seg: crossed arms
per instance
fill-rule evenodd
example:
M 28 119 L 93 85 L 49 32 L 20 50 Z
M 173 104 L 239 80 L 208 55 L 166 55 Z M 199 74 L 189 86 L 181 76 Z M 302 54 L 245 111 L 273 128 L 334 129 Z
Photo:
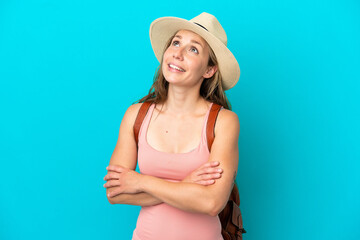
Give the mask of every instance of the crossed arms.
M 145 175 L 135 172 L 137 155 L 136 143 L 134 139 L 133 130 L 133 125 L 138 111 L 141 104 L 136 104 L 129 107 L 125 114 L 120 127 L 119 136 L 115 149 L 111 157 L 109 166 L 107 167 L 108 173 L 103 179 L 107 181 L 104 185 L 107 189 L 107 195 L 108 199 L 111 204 L 128 204 L 144 206 L 150 206 L 162 203 L 166 203 L 177 208 L 187 211 L 202 213 L 215 216 L 224 208 L 235 180 L 236 172 L 238 165 L 238 150 L 239 122 L 236 114 L 228 110 L 224 110 L 220 111 L 215 128 L 215 138 L 210 155 L 209 162 L 205 164 L 190 174 L 180 182 L 169 182 L 165 180 L 151 176 Z M 218 170 L 218 165 L 222 166 L 220 172 Z

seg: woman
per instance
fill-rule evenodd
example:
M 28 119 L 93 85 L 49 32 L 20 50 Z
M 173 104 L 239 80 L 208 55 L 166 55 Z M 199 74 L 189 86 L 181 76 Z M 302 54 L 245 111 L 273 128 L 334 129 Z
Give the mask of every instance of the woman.
M 178 240 L 217 240 L 222 239 L 218 213 L 224 208 L 235 180 L 238 163 L 238 146 L 239 122 L 236 114 L 229 110 L 229 105 L 224 92 L 235 85 L 240 75 L 240 69 L 236 60 L 226 46 L 227 40 L 225 32 L 215 17 L 205 12 L 189 21 L 180 18 L 168 17 L 155 20 L 150 27 L 150 38 L 154 52 L 160 64 L 154 83 L 149 93 L 136 104 L 129 107 L 124 116 L 120 128 L 118 141 L 107 169 L 108 173 L 104 178 L 109 202 L 113 204 L 130 204 L 142 206 L 133 235 L 133 240 Z M 205 128 L 210 108 L 214 102 L 223 106 L 217 118 L 214 130 L 216 136 L 211 148 L 211 155 L 208 148 Z M 139 135 L 138 146 L 133 133 L 133 126 L 140 107 L 143 101 L 153 101 L 142 124 Z M 140 173 L 135 172 L 138 157 Z

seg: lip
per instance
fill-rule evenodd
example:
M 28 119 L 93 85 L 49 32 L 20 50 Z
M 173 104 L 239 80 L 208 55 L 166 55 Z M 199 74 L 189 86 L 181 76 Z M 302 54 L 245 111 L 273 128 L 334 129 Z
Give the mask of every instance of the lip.
M 168 63 L 170 64 L 167 64 L 169 71 L 173 72 L 182 73 L 187 71 L 181 67 L 180 66 L 173 63 Z M 171 65 L 183 70 L 183 71 L 170 67 L 170 65 Z

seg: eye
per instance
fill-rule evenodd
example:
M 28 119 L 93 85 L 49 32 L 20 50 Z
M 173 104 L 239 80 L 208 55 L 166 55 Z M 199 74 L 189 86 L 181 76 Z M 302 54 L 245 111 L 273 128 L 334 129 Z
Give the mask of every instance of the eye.
M 190 51 L 195 53 L 198 54 L 199 53 L 197 49 L 198 48 L 192 47 L 191 46 Z
M 175 40 L 172 42 L 173 47 L 174 46 L 178 46 L 179 45 L 179 41 Z

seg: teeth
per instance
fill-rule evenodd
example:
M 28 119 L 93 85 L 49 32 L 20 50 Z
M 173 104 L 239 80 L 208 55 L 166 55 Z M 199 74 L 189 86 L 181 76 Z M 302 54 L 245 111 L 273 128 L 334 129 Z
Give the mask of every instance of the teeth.
M 174 65 L 170 64 L 169 65 L 170 67 L 179 71 L 184 72 L 185 72 L 185 70 L 178 67 Z

